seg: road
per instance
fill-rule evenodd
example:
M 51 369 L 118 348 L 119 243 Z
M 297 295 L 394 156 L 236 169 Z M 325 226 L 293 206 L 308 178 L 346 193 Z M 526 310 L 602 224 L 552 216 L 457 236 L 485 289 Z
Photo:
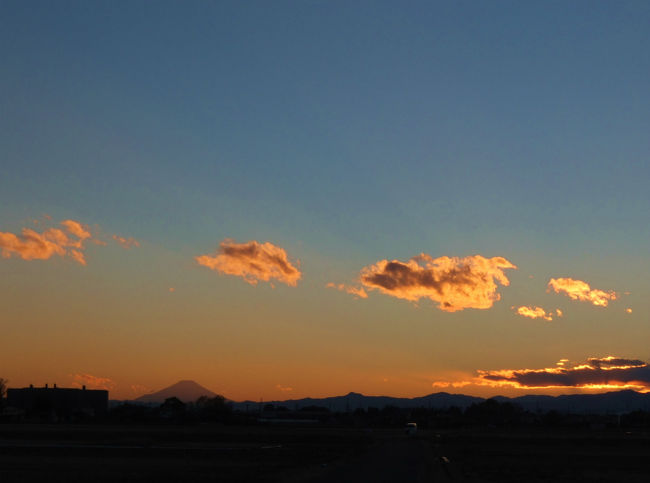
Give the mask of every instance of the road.
M 435 482 L 462 481 L 462 477 L 453 464 L 442 458 L 439 448 L 434 447 L 430 439 L 402 436 L 396 436 L 389 439 L 382 440 L 371 446 L 363 453 L 350 458 L 324 471 L 309 483 L 324 483 L 328 482 L 347 483 L 371 482 L 375 483 L 414 482 Z

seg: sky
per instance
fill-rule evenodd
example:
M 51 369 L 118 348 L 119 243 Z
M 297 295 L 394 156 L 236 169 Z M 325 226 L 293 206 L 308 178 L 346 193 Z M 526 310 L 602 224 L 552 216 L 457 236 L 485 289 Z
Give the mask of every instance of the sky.
M 593 392 L 627 388 L 650 392 L 650 256 L 648 241 L 650 233 L 650 3 L 643 1 L 457 1 L 453 2 L 325 1 L 67 1 L 4 1 L 0 5 L 0 276 L 1 374 L 12 387 L 51 384 L 108 388 L 112 399 L 130 399 L 189 378 L 230 399 L 272 400 L 358 393 L 410 397 L 443 391 L 483 396 Z

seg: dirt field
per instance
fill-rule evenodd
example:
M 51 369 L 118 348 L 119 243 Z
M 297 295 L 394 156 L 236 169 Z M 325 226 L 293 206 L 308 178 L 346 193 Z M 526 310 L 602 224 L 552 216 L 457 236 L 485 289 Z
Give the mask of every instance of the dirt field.
M 127 482 L 159 481 L 164 482 L 240 482 L 249 481 L 272 482 L 402 482 L 462 481 L 471 482 L 645 482 L 650 480 L 650 465 L 646 462 L 650 451 L 650 435 L 644 433 L 537 430 L 496 430 L 420 431 L 416 437 L 408 437 L 399 429 L 376 430 L 314 426 L 225 426 L 213 425 L 177 426 L 27 425 L 0 425 L 0 482 L 70 481 Z

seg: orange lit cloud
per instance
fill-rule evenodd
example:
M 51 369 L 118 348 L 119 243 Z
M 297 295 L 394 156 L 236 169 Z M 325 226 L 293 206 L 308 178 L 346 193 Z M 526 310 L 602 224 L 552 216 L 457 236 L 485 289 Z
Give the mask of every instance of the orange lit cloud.
M 613 291 L 606 292 L 602 290 L 592 289 L 589 284 L 583 281 L 570 278 L 559 278 L 557 279 L 551 278 L 548 284 L 548 292 L 552 289 L 557 293 L 563 292 L 573 300 L 587 301 L 596 306 L 606 307 L 610 300 L 616 300 L 617 294 Z
M 566 359 L 562 359 L 555 367 L 540 369 L 525 369 L 489 371 L 478 371 L 478 377 L 474 379 L 473 384 L 497 387 L 512 387 L 522 389 L 577 388 L 592 389 L 633 389 L 643 392 L 650 392 L 650 367 L 645 361 L 608 356 L 601 358 L 590 358 L 584 363 L 568 366 Z
M 293 389 L 292 387 L 284 386 L 280 384 L 277 384 L 276 387 L 279 390 L 283 392 L 289 392 L 293 391 Z
M 40 233 L 28 228 L 23 228 L 20 235 L 6 232 L 0 232 L 0 246 L 2 257 L 7 258 L 16 256 L 24 260 L 46 260 L 55 255 L 63 257 L 68 256 L 83 265 L 87 264 L 83 253 L 84 243 L 91 235 L 86 225 L 73 220 L 65 220 L 60 223 L 64 229 L 56 228 L 48 228 Z
M 123 248 L 128 249 L 132 248 L 133 247 L 139 247 L 140 245 L 139 241 L 131 237 L 127 238 L 122 237 L 114 234 L 113 236 L 112 234 L 112 239 L 122 246 Z
M 519 306 L 516 310 L 519 315 L 533 319 L 540 318 L 548 321 L 552 321 L 554 316 L 553 312 L 546 312 L 543 308 L 535 306 L 531 307 L 525 306 Z M 555 314 L 557 317 L 561 317 L 563 314 L 560 309 L 556 309 Z M 516 307 L 512 307 L 513 309 Z
M 365 290 L 361 287 L 356 287 L 350 286 L 343 284 L 336 284 L 331 282 L 326 285 L 327 288 L 333 288 L 342 291 L 360 298 L 367 298 L 368 296 Z
M 98 389 L 111 390 L 115 388 L 116 384 L 112 379 L 104 377 L 98 377 L 90 374 L 82 373 L 72 375 L 73 381 L 73 385 L 77 387 L 85 386 L 89 389 Z
M 633 311 L 631 308 L 627 308 L 626 307 L 625 312 L 630 313 L 634 312 Z
M 67 229 L 69 233 L 73 234 L 81 240 L 84 240 L 91 237 L 91 233 L 88 230 L 86 226 L 76 221 L 72 220 L 64 220 L 61 224 Z
M 68 219 L 60 222 L 61 228 L 56 227 L 46 228 L 39 232 L 29 228 L 23 228 L 20 235 L 7 232 L 0 232 L 0 253 L 3 258 L 9 258 L 15 256 L 24 260 L 47 260 L 54 256 L 69 257 L 83 266 L 87 263 L 85 255 L 86 243 L 93 243 L 97 245 L 106 245 L 106 243 L 98 237 L 97 233 L 93 234 L 87 225 L 75 220 Z M 113 239 L 127 248 L 131 246 L 139 246 L 138 242 L 132 238 L 127 239 L 113 235 Z M 45 215 L 44 221 L 34 220 L 35 225 L 42 226 L 48 224 L 52 217 Z M 100 231 L 96 226 L 95 231 Z
M 441 381 L 437 381 L 432 383 L 432 387 L 437 388 L 461 388 L 468 385 L 472 384 L 472 382 L 470 381 L 459 381 L 453 382 Z
M 487 309 L 500 299 L 500 295 L 497 291 L 497 282 L 505 286 L 510 284 L 503 270 L 518 268 L 503 257 L 486 258 L 480 255 L 475 255 L 462 258 L 445 256 L 434 259 L 429 255 L 423 253 L 405 262 L 382 260 L 370 266 L 363 268 L 360 275 L 360 281 L 367 289 L 374 289 L 391 296 L 415 302 L 422 298 L 427 298 L 438 303 L 441 311 L 454 312 L 468 308 Z
M 268 242 L 262 243 L 252 240 L 245 243 L 237 243 L 229 239 L 222 241 L 217 252 L 213 255 L 202 255 L 194 258 L 201 265 L 221 273 L 242 277 L 248 284 L 255 285 L 260 281 L 269 281 L 273 279 L 291 286 L 296 286 L 298 281 L 301 277 L 301 272 L 290 262 L 284 249 Z

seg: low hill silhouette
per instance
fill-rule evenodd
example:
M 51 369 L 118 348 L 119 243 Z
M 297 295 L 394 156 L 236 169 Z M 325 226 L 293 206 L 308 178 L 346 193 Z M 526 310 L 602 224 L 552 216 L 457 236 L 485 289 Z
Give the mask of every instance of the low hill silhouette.
M 418 408 L 441 409 L 456 407 L 463 409 L 486 400 L 485 398 L 441 392 L 414 398 L 401 398 L 385 396 L 367 396 L 352 392 L 343 396 L 266 401 L 262 403 L 254 401 L 233 402 L 234 408 L 241 410 L 257 410 L 264 404 L 272 404 L 294 410 L 309 406 L 318 406 L 327 408 L 331 411 L 346 412 L 373 407 L 381 409 L 386 406 L 394 406 L 400 408 Z M 560 413 L 595 414 L 618 414 L 639 410 L 650 411 L 650 393 L 641 393 L 631 390 L 622 390 L 605 393 L 562 395 L 561 396 L 529 395 L 511 398 L 500 396 L 492 398 L 500 402 L 510 402 L 532 412 L 556 411 Z
M 195 401 L 202 396 L 206 396 L 211 398 L 218 395 L 192 380 L 182 380 L 174 384 L 159 391 L 138 397 L 135 401 L 141 403 L 163 403 L 167 398 L 175 397 L 184 402 L 191 402 Z

